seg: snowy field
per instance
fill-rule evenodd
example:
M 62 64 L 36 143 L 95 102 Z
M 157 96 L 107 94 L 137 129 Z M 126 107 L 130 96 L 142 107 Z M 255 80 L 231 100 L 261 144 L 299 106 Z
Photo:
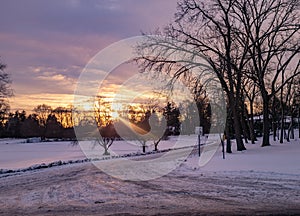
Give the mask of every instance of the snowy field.
M 0 175 L 0 215 L 300 215 L 300 140 L 296 139 L 288 143 L 280 144 L 276 142 L 271 142 L 271 146 L 262 148 L 259 141 L 255 144 L 246 144 L 247 151 L 237 152 L 233 143 L 233 154 L 226 154 L 226 160 L 222 159 L 221 147 L 209 162 L 203 167 L 199 167 L 197 152 L 192 153 L 187 160 L 182 161 L 179 167 L 168 174 L 157 179 L 146 181 L 127 181 L 112 177 L 97 168 L 90 162 L 72 164 L 43 169 Z M 1 168 L 16 168 L 25 167 L 38 163 L 81 158 L 85 157 L 78 146 L 74 147 L 67 142 L 26 144 L 15 140 L 2 140 L 0 145 L 1 153 Z M 114 144 L 115 151 L 126 153 L 141 151 L 140 147 L 134 146 L 122 148 Z M 195 137 L 184 137 L 179 146 L 194 144 Z M 172 147 L 175 141 L 171 139 L 162 143 L 161 148 L 167 149 Z M 154 154 L 134 157 L 136 161 L 154 157 Z M 122 160 L 117 158 L 111 160 Z
M 87 157 L 81 149 L 79 145 L 75 146 L 70 142 L 49 142 L 27 143 L 25 139 L 0 139 L 0 169 L 14 169 L 25 168 L 37 164 L 45 163 L 49 163 L 61 160 L 62 161 L 76 160 L 80 159 L 84 159 Z M 192 146 L 197 144 L 197 136 L 193 135 L 188 136 L 174 137 L 170 137 L 170 140 L 160 142 L 159 147 L 160 150 L 169 149 L 174 147 L 178 148 L 186 146 Z M 114 155 L 122 155 L 134 153 L 138 153 L 142 151 L 141 145 L 137 142 L 115 141 L 111 147 L 109 151 Z M 149 144 L 150 145 L 146 148 L 146 152 L 153 151 L 154 147 Z M 95 150 L 103 151 L 102 146 Z M 202 141 L 203 143 L 206 137 L 202 137 Z M 91 142 L 86 141 L 85 143 L 89 143 Z M 98 154 L 102 155 L 102 152 Z M 93 144 L 91 144 L 92 148 Z
M 236 147 L 233 140 L 233 154 L 226 154 L 225 161 L 222 157 L 221 147 L 218 147 L 218 150 L 210 162 L 200 169 L 211 171 L 236 171 L 240 170 L 247 171 L 264 171 L 296 174 L 300 174 L 300 145 L 300 139 L 298 138 L 289 143 L 279 144 L 281 143 L 271 141 L 271 146 L 264 148 L 260 147 L 260 141 L 255 144 L 245 144 L 248 151 L 239 152 L 235 151 Z M 59 161 L 64 161 L 85 159 L 86 156 L 78 144 L 74 146 L 71 142 L 53 142 L 25 143 L 25 139 L 2 139 L 0 142 L 0 169 L 15 169 L 26 168 L 35 164 L 48 163 Z M 194 134 L 189 136 L 173 137 L 166 141 L 162 141 L 159 145 L 159 150 L 162 150 L 192 146 L 197 146 L 197 138 Z M 112 155 L 123 155 L 135 153 L 141 153 L 142 147 L 137 143 L 133 142 L 129 143 L 124 141 L 115 141 L 109 150 Z M 147 146 L 146 152 L 153 151 L 154 146 Z M 201 143 L 205 143 L 206 138 L 201 136 Z M 197 157 L 193 163 L 197 164 Z M 100 151 L 103 149 L 100 146 Z

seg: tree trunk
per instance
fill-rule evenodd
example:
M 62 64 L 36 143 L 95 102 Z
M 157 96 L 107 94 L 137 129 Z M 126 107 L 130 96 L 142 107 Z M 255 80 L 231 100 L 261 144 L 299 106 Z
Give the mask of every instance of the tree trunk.
M 105 144 L 104 144 L 103 148 L 104 146 L 104 151 L 103 155 L 110 155 L 110 153 L 108 151 L 108 146 L 109 145 Z
M 288 135 L 288 140 L 287 140 L 289 143 L 290 139 L 294 139 L 294 129 L 293 124 L 294 118 L 293 120 L 293 115 L 291 117 L 291 121 L 288 129 L 288 133 L 287 137 Z
M 106 148 L 105 151 L 103 154 L 104 155 L 110 155 L 110 154 Z
M 256 138 L 254 130 L 253 118 L 252 116 L 249 122 L 250 135 L 251 143 L 254 144 L 255 144 Z
M 276 141 L 277 127 L 277 117 L 275 107 L 275 100 L 276 98 L 274 94 L 273 98 L 272 107 L 272 125 L 273 137 L 273 141 Z
M 226 153 L 232 153 L 231 146 L 231 140 L 229 136 L 226 138 Z
M 146 151 L 146 142 L 144 141 L 142 145 L 142 150 L 144 154 Z
M 283 143 L 284 133 L 284 112 L 282 107 L 281 120 L 280 126 L 281 124 L 280 128 L 281 126 L 280 135 L 280 143 Z
M 246 149 L 243 142 L 242 135 L 240 119 L 239 112 L 237 111 L 237 107 L 235 107 L 231 110 L 233 111 L 234 127 L 235 134 L 237 147 L 237 151 L 241 151 L 246 150 Z
M 154 151 L 158 151 L 158 144 L 154 143 Z
M 230 137 L 229 128 L 230 127 L 226 126 L 226 153 L 232 153 L 231 145 L 231 141 Z
M 242 115 L 240 119 L 241 119 L 241 125 L 243 130 L 244 140 L 245 138 L 245 143 L 248 143 L 249 138 L 250 140 L 250 135 L 249 122 L 248 124 L 249 120 L 249 117 L 247 109 L 244 102 L 241 105 L 242 112 L 241 113 Z
M 248 139 L 250 139 L 250 134 L 249 129 L 247 125 L 247 123 L 245 119 L 246 117 L 247 119 L 248 114 L 247 116 L 245 112 L 242 116 L 241 120 L 241 124 L 243 132 L 244 140 L 245 138 L 245 143 L 248 143 Z
M 263 141 L 261 147 L 270 146 L 270 142 L 269 138 L 270 134 L 269 127 L 269 111 L 268 104 L 269 106 L 269 101 L 268 97 L 264 97 L 266 98 L 263 98 Z
M 250 133 L 251 143 L 254 144 L 255 144 L 255 141 L 257 141 L 256 136 L 254 129 L 254 116 L 253 105 L 253 101 L 250 101 L 250 118 L 249 125 Z
M 239 110 L 239 103 L 238 98 L 234 97 L 233 93 L 232 93 L 228 95 L 228 96 L 230 108 L 232 112 L 233 121 L 234 125 L 234 132 L 236 140 L 237 147 L 237 151 L 241 151 L 246 150 L 246 149 L 243 142 L 242 135 L 242 131 L 240 119 L 241 118 Z
M 283 143 L 284 135 L 284 129 L 285 131 L 284 125 L 285 127 L 284 122 L 284 109 L 283 94 L 283 88 L 281 88 L 280 95 L 281 112 L 281 124 L 280 139 L 280 143 Z
M 227 114 L 228 113 L 226 124 L 225 130 L 226 140 L 226 153 L 232 153 L 231 145 L 230 132 L 230 128 L 229 130 L 231 119 L 231 112 L 228 110 Z
M 277 128 L 277 124 L 273 118 L 272 125 L 273 137 L 273 141 L 276 141 Z

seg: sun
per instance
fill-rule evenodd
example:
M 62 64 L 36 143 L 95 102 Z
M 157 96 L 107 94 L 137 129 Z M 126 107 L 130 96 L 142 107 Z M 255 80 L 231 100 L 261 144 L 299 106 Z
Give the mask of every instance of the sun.
M 114 111 L 110 113 L 111 117 L 114 119 L 118 119 L 119 117 L 119 113 L 115 111 Z

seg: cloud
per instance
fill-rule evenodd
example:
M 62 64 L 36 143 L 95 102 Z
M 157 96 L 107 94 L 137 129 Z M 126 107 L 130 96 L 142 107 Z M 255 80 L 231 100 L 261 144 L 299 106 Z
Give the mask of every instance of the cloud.
M 51 77 L 47 76 L 38 76 L 37 79 L 40 80 L 55 82 L 61 81 L 65 81 L 66 79 L 66 77 L 60 74 L 52 76 Z
M 19 110 L 24 110 L 28 113 L 32 112 L 34 107 L 41 104 L 45 104 L 49 105 L 53 108 L 55 108 L 61 106 L 67 107 L 67 106 L 72 104 L 74 99 L 74 95 L 72 94 L 48 94 L 42 93 L 44 94 L 22 94 L 17 97 L 13 98 L 10 99 L 10 103 L 14 104 L 12 111 Z
M 11 104 L 12 108 L 21 107 L 20 101 L 24 102 L 23 106 L 36 105 L 41 99 L 35 100 L 37 95 L 45 95 L 49 96 L 70 95 L 74 92 L 76 81 L 83 69 L 90 59 L 102 49 L 112 43 L 130 36 L 140 35 L 140 31 L 148 32 L 158 26 L 162 26 L 168 23 L 172 17 L 177 2 L 173 0 L 155 0 L 151 1 L 145 0 L 108 0 L 104 1 L 92 0 L 88 1 L 82 0 L 71 0 L 67 1 L 55 0 L 48 1 L 32 0 L 23 1 L 13 0 L 3 0 L 1 4 L 0 23 L 0 53 L 1 61 L 8 65 L 7 72 L 11 73 L 16 97 Z M 111 75 L 110 83 L 108 87 L 112 89 L 114 85 L 121 83 L 120 77 L 126 78 L 130 73 L 125 68 Z M 29 96 L 35 94 L 35 99 Z M 26 97 L 31 102 L 26 102 Z

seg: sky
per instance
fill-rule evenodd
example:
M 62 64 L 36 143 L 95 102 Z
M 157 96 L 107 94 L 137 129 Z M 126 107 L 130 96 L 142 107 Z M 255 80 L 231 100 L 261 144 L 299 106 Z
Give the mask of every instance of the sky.
M 11 74 L 14 97 L 10 99 L 11 111 L 20 110 L 32 111 L 34 107 L 40 104 L 50 105 L 54 108 L 60 106 L 66 106 L 72 104 L 77 80 L 85 66 L 93 56 L 110 44 L 126 38 L 141 35 L 141 32 L 150 33 L 154 31 L 159 27 L 163 27 L 172 21 L 176 8 L 177 0 L 76 0 L 2 0 L 0 18 L 0 61 L 7 65 L 6 72 Z

